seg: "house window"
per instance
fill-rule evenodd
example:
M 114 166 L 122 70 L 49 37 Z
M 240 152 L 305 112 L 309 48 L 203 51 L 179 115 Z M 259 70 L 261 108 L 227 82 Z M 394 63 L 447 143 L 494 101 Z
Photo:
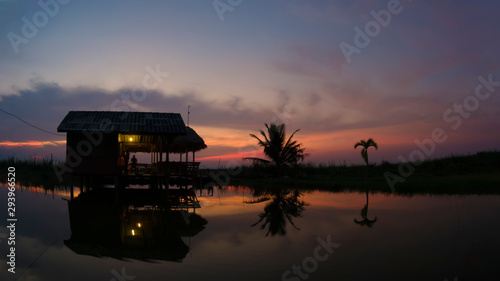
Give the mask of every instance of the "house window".
M 140 135 L 131 135 L 119 134 L 118 137 L 118 141 L 124 143 L 136 143 L 140 142 Z

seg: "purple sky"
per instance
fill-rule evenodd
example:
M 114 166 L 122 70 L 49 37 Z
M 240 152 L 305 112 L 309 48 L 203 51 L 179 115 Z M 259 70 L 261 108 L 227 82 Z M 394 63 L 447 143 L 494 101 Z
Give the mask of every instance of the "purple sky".
M 238 0 L 202 1 L 84 1 L 52 0 L 30 1 L 0 0 L 0 108 L 53 133 L 69 110 L 117 110 L 179 112 L 187 122 L 187 106 L 191 105 L 190 125 L 207 141 L 208 149 L 198 154 L 207 164 L 250 156 L 251 144 L 247 134 L 256 133 L 272 120 L 287 121 L 288 132 L 301 128 L 296 136 L 310 154 L 308 161 L 324 163 L 346 161 L 358 164 L 363 160 L 353 146 L 354 142 L 372 137 L 379 143 L 379 151 L 371 151 L 370 161 L 397 161 L 400 155 L 406 158 L 419 147 L 414 142 L 432 138 L 432 131 L 439 127 L 447 137 L 427 156 L 431 158 L 500 148 L 500 83 L 500 40 L 496 33 L 500 20 L 497 14 L 500 4 L 496 1 L 361 1 L 291 0 L 261 1 Z M 0 111 L 0 157 L 64 156 L 64 137 L 39 131 Z

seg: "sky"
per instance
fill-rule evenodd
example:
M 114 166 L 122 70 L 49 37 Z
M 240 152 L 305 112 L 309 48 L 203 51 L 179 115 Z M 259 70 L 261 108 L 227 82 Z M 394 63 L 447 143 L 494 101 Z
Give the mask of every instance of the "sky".
M 250 133 L 258 134 L 266 123 L 285 123 L 289 134 L 300 128 L 295 137 L 307 150 L 306 162 L 360 164 L 363 160 L 353 145 L 361 139 L 373 138 L 380 146 L 376 151 L 370 148 L 370 162 L 415 160 L 420 156 L 433 158 L 500 149 L 500 40 L 495 31 L 500 24 L 498 1 L 445 0 L 441 1 L 405 1 L 262 0 L 150 1 L 0 0 L 0 110 L 0 157 L 36 158 L 52 156 L 61 160 L 65 154 L 65 134 L 57 134 L 55 130 L 69 110 L 90 110 L 178 112 L 187 123 L 187 109 L 190 104 L 190 124 L 204 139 L 209 148 L 196 154 L 206 167 L 241 163 L 243 157 L 261 157 L 261 153 Z

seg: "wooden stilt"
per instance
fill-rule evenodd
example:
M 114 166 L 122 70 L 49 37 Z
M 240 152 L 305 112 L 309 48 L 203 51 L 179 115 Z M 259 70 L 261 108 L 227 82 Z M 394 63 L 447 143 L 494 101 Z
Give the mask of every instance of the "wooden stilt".
M 70 175 L 70 196 L 71 198 L 69 199 L 73 200 L 74 198 L 73 182 L 73 177 L 74 176 Z
M 84 189 L 84 183 L 83 176 L 80 176 L 80 194 L 83 193 Z
M 119 190 L 120 186 L 119 188 L 119 177 L 117 174 L 114 178 L 114 183 L 115 189 L 114 187 L 115 191 L 115 203 L 118 203 L 119 195 L 120 191 Z
M 169 203 L 169 178 L 168 174 L 164 177 L 165 191 L 165 201 L 168 205 Z

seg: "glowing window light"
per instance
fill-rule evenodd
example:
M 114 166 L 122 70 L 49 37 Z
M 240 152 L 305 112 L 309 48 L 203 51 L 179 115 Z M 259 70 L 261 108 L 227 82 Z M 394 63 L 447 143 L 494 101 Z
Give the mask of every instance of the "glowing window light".
M 137 225 L 140 229 L 141 225 L 142 227 L 141 223 L 137 223 Z
M 135 235 L 135 230 L 132 229 L 131 232 L 134 237 Z

